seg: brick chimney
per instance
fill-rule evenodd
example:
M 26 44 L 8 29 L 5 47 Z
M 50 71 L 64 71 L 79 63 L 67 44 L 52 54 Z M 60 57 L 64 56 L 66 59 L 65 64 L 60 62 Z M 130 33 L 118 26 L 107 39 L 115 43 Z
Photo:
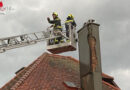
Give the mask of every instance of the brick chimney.
M 78 31 L 79 43 L 79 52 L 80 68 L 80 74 L 81 84 L 81 88 L 84 90 L 102 90 L 102 79 L 101 72 L 102 74 L 101 63 L 101 59 L 100 48 L 99 31 L 99 27 L 100 25 L 96 23 L 93 22 L 96 20 L 88 20 L 88 22 L 84 23 L 84 26 Z

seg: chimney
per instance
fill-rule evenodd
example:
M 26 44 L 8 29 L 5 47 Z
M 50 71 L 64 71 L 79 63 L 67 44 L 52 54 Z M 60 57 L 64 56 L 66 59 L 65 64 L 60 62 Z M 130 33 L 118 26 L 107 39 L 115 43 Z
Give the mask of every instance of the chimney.
M 102 79 L 101 72 L 102 74 L 101 63 L 101 59 L 100 48 L 99 31 L 99 27 L 100 25 L 96 23 L 93 22 L 96 20 L 88 20 L 88 22 L 84 23 L 84 26 L 78 31 L 79 43 L 79 52 L 80 68 L 80 74 L 81 84 L 81 88 L 84 90 L 102 90 Z

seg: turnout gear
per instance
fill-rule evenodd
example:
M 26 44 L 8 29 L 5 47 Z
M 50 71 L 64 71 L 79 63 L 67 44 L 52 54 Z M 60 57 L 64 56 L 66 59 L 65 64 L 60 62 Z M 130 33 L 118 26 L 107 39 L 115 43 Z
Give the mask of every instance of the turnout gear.
M 71 14 L 69 14 L 66 21 L 64 22 L 66 23 L 70 23 L 74 26 L 76 27 L 76 22 L 75 24 L 74 16 Z
M 53 25 L 50 26 L 53 27 L 53 31 L 54 35 L 58 35 L 58 32 L 62 32 L 61 20 L 60 19 L 58 16 L 59 15 L 55 12 L 53 12 L 52 16 L 53 14 L 53 20 L 50 20 L 50 18 L 47 18 L 48 22 Z M 62 37 L 58 37 L 57 39 L 56 37 L 53 41 L 55 42 L 55 44 L 59 43 L 62 39 Z
M 76 22 L 75 24 L 74 16 L 71 14 L 69 14 L 66 21 L 65 22 L 66 34 L 66 35 L 69 39 L 69 27 L 68 23 L 71 23 L 71 28 L 72 30 L 75 26 L 76 28 Z M 67 42 L 71 41 L 67 39 Z
M 62 31 L 61 21 L 59 17 L 55 17 L 54 20 L 50 20 L 50 18 L 47 18 L 48 22 L 51 24 L 53 24 L 53 28 L 56 29 L 61 29 Z

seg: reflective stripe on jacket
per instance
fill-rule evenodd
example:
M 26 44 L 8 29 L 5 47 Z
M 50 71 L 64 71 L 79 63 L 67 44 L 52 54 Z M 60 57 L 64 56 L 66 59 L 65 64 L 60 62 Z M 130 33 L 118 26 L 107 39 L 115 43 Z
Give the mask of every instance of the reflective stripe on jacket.
M 71 19 L 68 20 L 67 21 L 66 19 L 65 24 L 70 23 L 74 26 L 76 27 L 76 25 L 75 20 Z
M 74 20 L 66 20 L 65 23 L 70 23 L 74 22 Z

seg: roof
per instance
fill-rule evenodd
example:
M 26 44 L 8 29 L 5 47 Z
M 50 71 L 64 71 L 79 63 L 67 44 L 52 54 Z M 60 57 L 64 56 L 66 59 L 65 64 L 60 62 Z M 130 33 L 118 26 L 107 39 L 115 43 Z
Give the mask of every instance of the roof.
M 31 64 L 27 67 L 23 68 L 25 69 L 20 69 L 17 73 L 15 77 L 2 87 L 0 90 L 79 90 L 80 86 L 80 78 L 79 65 L 79 61 L 69 56 L 64 56 L 52 54 L 45 53 L 38 58 Z M 103 73 L 102 75 L 103 77 L 102 84 L 110 88 L 110 90 L 112 89 L 115 90 L 120 90 L 113 80 L 114 80 L 114 78 Z

